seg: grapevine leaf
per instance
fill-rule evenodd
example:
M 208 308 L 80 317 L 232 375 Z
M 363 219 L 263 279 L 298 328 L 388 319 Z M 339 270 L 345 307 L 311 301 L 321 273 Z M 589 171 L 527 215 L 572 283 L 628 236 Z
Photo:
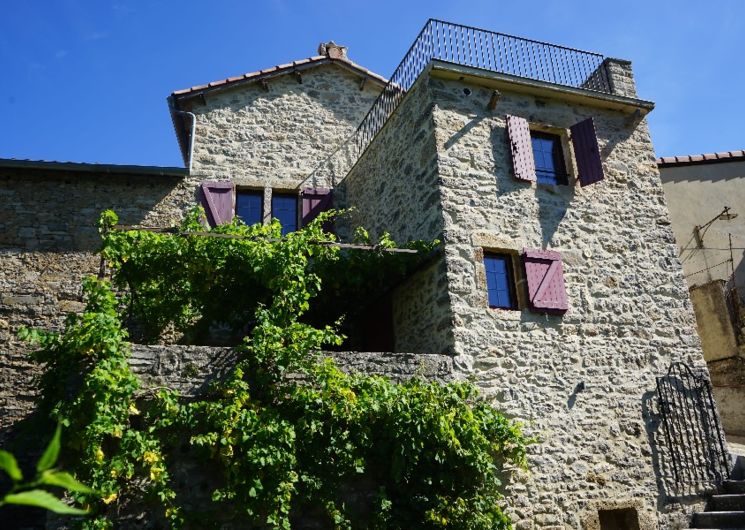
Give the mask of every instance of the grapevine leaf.
M 14 456 L 10 453 L 4 450 L 0 450 L 0 469 L 4 470 L 8 475 L 14 482 L 18 482 L 22 480 L 22 473 Z
M 69 491 L 74 491 L 84 493 L 93 493 L 93 490 L 80 482 L 67 472 L 59 471 L 52 471 L 50 470 L 43 473 L 40 478 L 40 482 L 45 485 L 61 487 Z
M 54 435 L 52 439 L 39 460 L 36 467 L 37 471 L 42 472 L 52 467 L 56 463 L 60 450 L 61 425 L 58 424 Z
M 5 503 L 10 504 L 32 506 L 42 508 L 58 514 L 75 515 L 83 515 L 89 513 L 85 510 L 68 505 L 47 491 L 36 489 L 7 495 L 4 500 Z

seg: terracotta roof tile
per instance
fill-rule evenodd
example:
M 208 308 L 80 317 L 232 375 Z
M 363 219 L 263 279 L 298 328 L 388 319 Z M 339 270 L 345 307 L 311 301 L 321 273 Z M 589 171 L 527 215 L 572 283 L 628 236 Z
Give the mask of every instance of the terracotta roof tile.
M 657 162 L 658 166 L 682 165 L 686 164 L 699 163 L 745 159 L 745 150 L 733 150 L 735 151 L 730 151 L 714 153 L 710 153 L 694 155 L 687 155 L 667 157 L 661 157 L 657 158 Z
M 291 70 L 297 67 L 313 63 L 327 63 L 331 64 L 336 63 L 351 69 L 374 80 L 383 85 L 387 83 L 387 79 L 347 59 L 335 58 L 324 56 L 313 56 L 308 58 L 297 60 L 290 63 L 286 63 L 274 66 L 269 68 L 247 73 L 237 76 L 211 82 L 207 84 L 198 85 L 185 89 L 177 90 L 172 93 L 173 97 L 178 97 L 219 87 L 239 82 L 251 80 L 257 80 L 264 76 L 277 73 L 286 70 Z
M 382 87 L 388 83 L 387 79 L 351 61 L 345 57 L 333 57 L 326 55 L 318 55 L 252 72 L 211 82 L 207 84 L 197 85 L 190 88 L 174 91 L 168 99 L 171 116 L 181 152 L 185 165 L 189 164 L 189 149 L 187 125 L 179 107 L 179 99 L 235 84 L 256 82 L 266 76 L 281 75 L 295 71 L 299 68 L 308 68 L 314 65 L 335 64 L 366 77 Z

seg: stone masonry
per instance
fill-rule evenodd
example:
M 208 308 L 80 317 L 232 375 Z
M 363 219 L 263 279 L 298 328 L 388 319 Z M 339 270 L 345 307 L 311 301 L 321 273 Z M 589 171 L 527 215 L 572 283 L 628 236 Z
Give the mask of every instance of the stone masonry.
M 431 325 L 442 351 L 453 351 L 459 372 L 475 381 L 498 407 L 521 419 L 540 442 L 532 450 L 530 471 L 512 487 L 511 506 L 518 528 L 596 528 L 599 509 L 635 508 L 642 528 L 671 527 L 684 522 L 680 505 L 666 503 L 659 451 L 662 441 L 655 406 L 655 377 L 664 374 L 670 362 L 682 360 L 702 369 L 704 365 L 691 306 L 677 254 L 647 126 L 632 109 L 617 110 L 594 95 L 578 103 L 563 101 L 561 93 L 533 96 L 517 83 L 510 87 L 500 86 L 501 97 L 494 111 L 487 108 L 493 89 L 488 74 L 475 74 L 466 81 L 449 74 L 447 65 L 422 75 L 345 180 L 347 200 L 358 208 L 357 221 L 378 224 L 400 238 L 437 237 L 444 241 L 445 271 L 434 267 L 429 274 L 445 274 L 449 299 L 424 308 L 420 318 Z M 521 116 L 541 128 L 567 134 L 568 127 L 589 116 L 594 118 L 605 174 L 603 182 L 583 188 L 577 185 L 571 146 L 564 144 L 570 172 L 570 186 L 532 184 L 514 180 L 505 120 L 507 114 Z M 488 308 L 483 262 L 484 250 L 518 254 L 524 248 L 559 250 L 563 258 L 570 310 L 563 316 L 497 309 Z M 618 85 L 629 83 L 630 68 L 624 63 Z M 450 319 L 446 334 L 439 335 L 437 323 Z M 633 85 L 623 90 L 634 96 Z
M 171 345 L 145 345 L 133 344 L 130 364 L 134 372 L 140 377 L 144 389 L 166 386 L 178 391 L 185 396 L 197 395 L 205 390 L 210 381 L 228 374 L 234 365 L 236 354 L 232 348 L 222 347 Z M 324 352 L 320 355 L 331 357 L 343 371 L 350 373 L 361 373 L 384 376 L 395 381 L 403 381 L 415 376 L 442 382 L 452 380 L 454 376 L 452 356 L 437 354 L 396 354 L 388 352 Z
M 230 180 L 238 187 L 265 190 L 265 221 L 270 222 L 271 190 L 297 193 L 309 174 L 351 134 L 380 92 L 380 83 L 371 82 L 361 83 L 360 77 L 331 63 L 301 72 L 301 83 L 293 74 L 272 78 L 265 89 L 258 83 L 235 89 L 206 94 L 202 97 L 186 99 L 180 104 L 184 109 L 194 113 L 197 118 L 192 171 L 188 182 L 194 186 L 205 180 Z M 314 187 L 333 188 L 334 182 L 323 179 L 313 183 Z
M 15 339 L 21 325 L 59 330 L 67 312 L 82 309 L 80 283 L 83 277 L 98 272 L 99 260 L 95 253 L 100 243 L 95 225 L 101 210 L 112 209 L 119 214 L 121 224 L 165 227 L 176 225 L 197 202 L 197 185 L 204 180 L 235 180 L 237 185 L 264 188 L 269 202 L 272 188 L 293 191 L 318 162 L 354 130 L 380 89 L 380 82 L 361 83 L 361 77 L 331 63 L 304 70 L 301 84 L 292 75 L 269 79 L 264 88 L 258 83 L 200 98 L 187 106 L 198 116 L 194 163 L 190 174 L 185 170 L 174 170 L 165 176 L 134 168 L 108 167 L 93 172 L 87 165 L 41 164 L 30 168 L 0 165 L 0 197 L 4 206 L 0 211 L 0 445 L 9 426 L 33 410 L 33 366 L 27 359 L 28 346 Z
M 82 309 L 80 286 L 83 278 L 98 271 L 100 259 L 95 254 L 100 244 L 96 224 L 100 211 L 109 208 L 118 211 L 122 223 L 168 227 L 179 220 L 186 205 L 171 199 L 185 195 L 178 170 L 171 176 L 148 176 L 131 173 L 104 175 L 82 171 L 0 169 L 0 196 L 4 205 L 0 214 L 0 444 L 9 426 L 32 410 L 34 393 L 31 385 L 35 367 L 27 360 L 28 346 L 15 338 L 21 325 L 54 330 L 60 329 L 68 312 L 76 312 Z

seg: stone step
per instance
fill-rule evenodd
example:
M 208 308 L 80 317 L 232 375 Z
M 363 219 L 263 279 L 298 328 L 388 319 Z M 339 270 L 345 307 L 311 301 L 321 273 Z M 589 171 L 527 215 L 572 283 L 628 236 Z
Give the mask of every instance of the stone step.
M 692 527 L 700 529 L 705 528 L 740 528 L 745 527 L 745 511 L 713 511 L 711 512 L 701 512 L 693 514 Z
M 710 503 L 707 509 L 715 511 L 724 511 L 745 510 L 745 494 L 739 493 L 741 494 L 728 494 L 712 495 L 711 498 Z
M 745 480 L 725 480 L 724 483 L 724 492 L 732 494 L 745 493 Z

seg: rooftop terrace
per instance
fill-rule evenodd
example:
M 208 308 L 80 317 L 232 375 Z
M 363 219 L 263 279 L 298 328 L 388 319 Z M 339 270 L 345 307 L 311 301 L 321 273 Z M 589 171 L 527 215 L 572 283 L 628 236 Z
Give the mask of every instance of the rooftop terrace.
M 433 64 L 450 65 L 455 68 L 476 69 L 486 74 L 506 76 L 515 81 L 531 82 L 560 89 L 579 91 L 602 98 L 615 98 L 626 94 L 615 94 L 607 58 L 600 54 L 434 19 L 429 19 L 389 79 L 383 90 L 353 134 L 307 178 L 311 179 L 322 172 L 329 171 L 338 176 L 346 173 L 339 164 L 348 170 L 356 162 L 384 125 L 422 73 Z

